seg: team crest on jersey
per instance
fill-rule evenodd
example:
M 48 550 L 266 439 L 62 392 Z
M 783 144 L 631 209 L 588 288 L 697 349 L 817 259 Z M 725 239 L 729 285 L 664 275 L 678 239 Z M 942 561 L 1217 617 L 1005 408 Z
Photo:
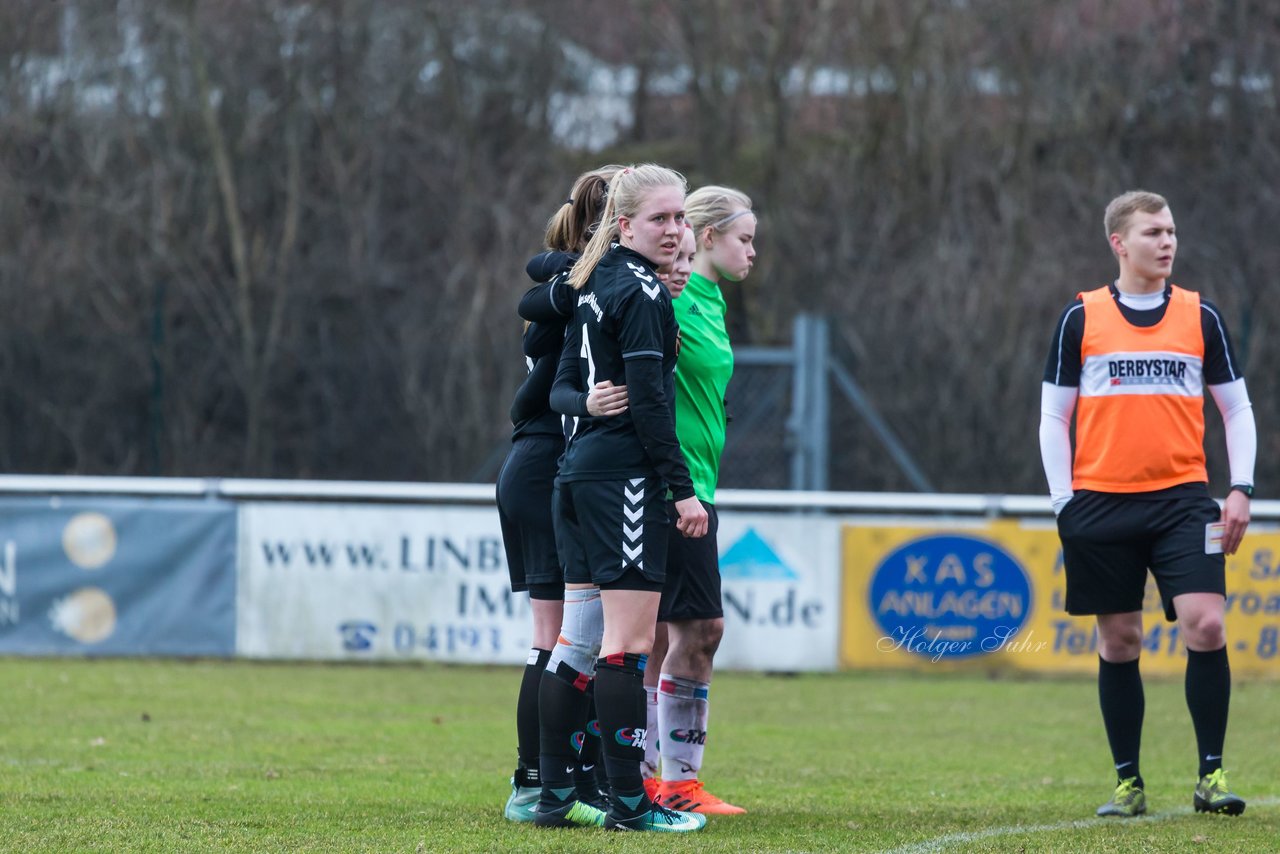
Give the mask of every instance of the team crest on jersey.
M 654 276 L 648 274 L 645 267 L 628 261 L 627 266 L 642 283 L 641 288 L 650 299 L 657 299 L 661 291 L 661 285 L 655 280 Z

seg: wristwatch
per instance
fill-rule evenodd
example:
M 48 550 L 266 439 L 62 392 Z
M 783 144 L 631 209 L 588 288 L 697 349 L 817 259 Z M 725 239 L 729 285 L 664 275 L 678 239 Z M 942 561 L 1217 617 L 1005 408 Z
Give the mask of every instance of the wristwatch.
M 1254 488 L 1252 485 L 1242 484 L 1232 484 L 1229 491 L 1239 491 L 1252 500 L 1254 493 Z

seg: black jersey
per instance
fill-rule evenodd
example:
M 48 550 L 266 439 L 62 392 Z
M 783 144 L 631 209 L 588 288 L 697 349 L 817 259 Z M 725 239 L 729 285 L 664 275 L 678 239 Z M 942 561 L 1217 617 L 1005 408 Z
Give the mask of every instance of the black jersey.
M 512 441 L 524 436 L 539 435 L 563 435 L 562 417 L 550 408 L 549 399 L 563 338 L 564 325 L 529 324 L 524 334 L 524 347 L 528 375 L 516 392 L 510 411 L 510 418 L 513 425 Z
M 1082 300 L 1076 299 L 1063 312 L 1056 326 L 1043 377 L 1044 382 L 1060 386 L 1079 387 L 1082 367 L 1081 346 L 1084 330 L 1084 309 Z M 1236 359 L 1226 327 L 1216 306 L 1201 297 L 1201 328 L 1204 341 L 1204 381 L 1206 385 L 1219 385 L 1243 378 L 1243 373 Z M 1128 307 L 1119 301 L 1119 293 L 1113 282 L 1109 289 L 1125 319 L 1136 327 L 1153 327 L 1163 319 L 1169 301 L 1170 287 L 1166 285 L 1164 302 L 1156 308 L 1141 310 Z
M 562 328 L 572 316 L 577 292 L 567 283 L 567 275 L 579 256 L 571 253 L 550 251 L 537 256 L 528 263 L 527 272 L 538 283 L 529 289 L 519 303 L 518 312 L 523 319 L 536 323 L 558 323 Z
M 526 272 L 533 281 L 541 283 L 547 282 L 562 272 L 569 270 L 579 257 L 578 253 L 555 250 L 548 250 L 530 259 L 526 266 Z
M 677 327 L 669 292 L 646 257 L 630 249 L 616 245 L 603 257 L 578 295 L 551 399 L 554 409 L 572 413 L 582 399 L 582 391 L 605 379 L 628 387 L 628 410 L 617 417 L 582 418 L 561 462 L 560 477 L 564 481 L 620 479 L 658 475 L 664 479 L 678 501 L 695 493 L 674 429 L 674 379 Z
M 520 315 L 531 321 L 525 330 L 522 343 L 528 375 L 517 391 L 510 410 L 510 418 L 514 427 L 512 437 L 513 441 L 524 436 L 539 435 L 561 435 L 568 439 L 568 427 L 561 415 L 550 408 L 549 399 L 570 313 L 569 309 L 555 310 L 552 296 L 557 294 L 562 309 L 567 300 L 565 293 L 572 290 L 565 282 L 577 256 L 566 253 L 547 252 L 535 257 L 527 266 L 527 273 L 538 282 L 521 299 Z M 542 309 L 530 318 L 525 309 L 526 303 Z

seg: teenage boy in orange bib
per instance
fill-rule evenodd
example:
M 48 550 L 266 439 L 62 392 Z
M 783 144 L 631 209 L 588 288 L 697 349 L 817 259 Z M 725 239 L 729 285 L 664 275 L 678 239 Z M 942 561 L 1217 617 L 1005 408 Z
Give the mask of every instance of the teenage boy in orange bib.
M 1147 811 L 1139 758 L 1145 698 L 1138 664 L 1143 638 L 1142 606 L 1148 570 L 1156 582 L 1168 621 L 1176 620 L 1187 649 L 1185 691 L 1200 759 L 1192 805 L 1198 811 L 1239 815 L 1246 803 L 1229 790 L 1222 762 L 1231 684 L 1224 624 L 1225 556 L 1237 551 L 1249 523 L 1257 440 L 1251 402 L 1220 311 L 1197 293 L 1168 283 L 1178 245 L 1173 215 L 1163 196 L 1135 190 L 1117 197 L 1106 207 L 1105 228 L 1120 271 L 1113 284 L 1080 293 L 1056 324 L 1042 388 L 1040 447 L 1062 545 L 1067 584 L 1066 611 L 1074 615 L 1096 615 L 1100 656 L 1098 685 L 1102 715 L 1118 778 L 1113 798 L 1096 811 L 1102 816 L 1135 816 Z M 1206 386 L 1225 422 L 1231 485 L 1222 508 L 1210 497 L 1203 442 Z M 1074 410 L 1077 447 L 1072 455 L 1070 425 Z

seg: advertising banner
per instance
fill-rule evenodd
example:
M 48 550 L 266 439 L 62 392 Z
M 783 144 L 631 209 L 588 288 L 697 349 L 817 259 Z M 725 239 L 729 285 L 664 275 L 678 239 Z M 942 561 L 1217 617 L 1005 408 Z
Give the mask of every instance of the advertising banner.
M 787 671 L 833 670 L 838 666 L 840 558 L 840 522 L 820 515 L 786 515 L 725 511 L 720 514 L 718 541 L 726 631 L 714 661 L 717 668 Z
M 237 635 L 238 654 L 251 657 L 331 659 L 430 660 L 522 664 L 528 658 L 532 624 L 527 594 L 511 594 L 497 511 L 493 508 L 338 505 L 315 503 L 251 503 L 241 505 Z
M 237 647 L 240 655 L 255 657 L 335 659 L 425 659 L 459 662 L 524 664 L 530 647 L 532 622 L 527 594 L 511 594 L 498 517 L 494 508 L 467 508 L 260 503 L 242 505 Z M 839 524 L 828 519 L 724 513 L 719 532 L 726 624 L 717 667 L 792 670 L 835 669 L 838 638 Z
M 208 501 L 128 499 L 7 498 L 0 500 L 0 653 L 31 655 L 137 655 L 226 656 L 234 654 L 235 602 L 235 510 L 227 503 Z
M 918 524 L 849 525 L 844 528 L 844 609 L 840 664 L 854 668 L 1005 669 L 1033 672 L 1094 674 L 1097 670 L 1097 642 L 1094 617 L 1071 617 L 1064 612 L 1065 580 L 1056 528 L 1051 521 L 1004 520 L 947 526 L 925 519 Z M 1276 655 L 1280 629 L 1280 533 L 1272 526 L 1254 526 L 1237 554 L 1227 558 L 1227 635 L 1234 675 L 1273 675 L 1278 671 Z M 1144 607 L 1143 674 L 1180 676 L 1185 668 L 1185 649 L 1176 623 L 1167 622 L 1154 582 L 1149 579 Z

